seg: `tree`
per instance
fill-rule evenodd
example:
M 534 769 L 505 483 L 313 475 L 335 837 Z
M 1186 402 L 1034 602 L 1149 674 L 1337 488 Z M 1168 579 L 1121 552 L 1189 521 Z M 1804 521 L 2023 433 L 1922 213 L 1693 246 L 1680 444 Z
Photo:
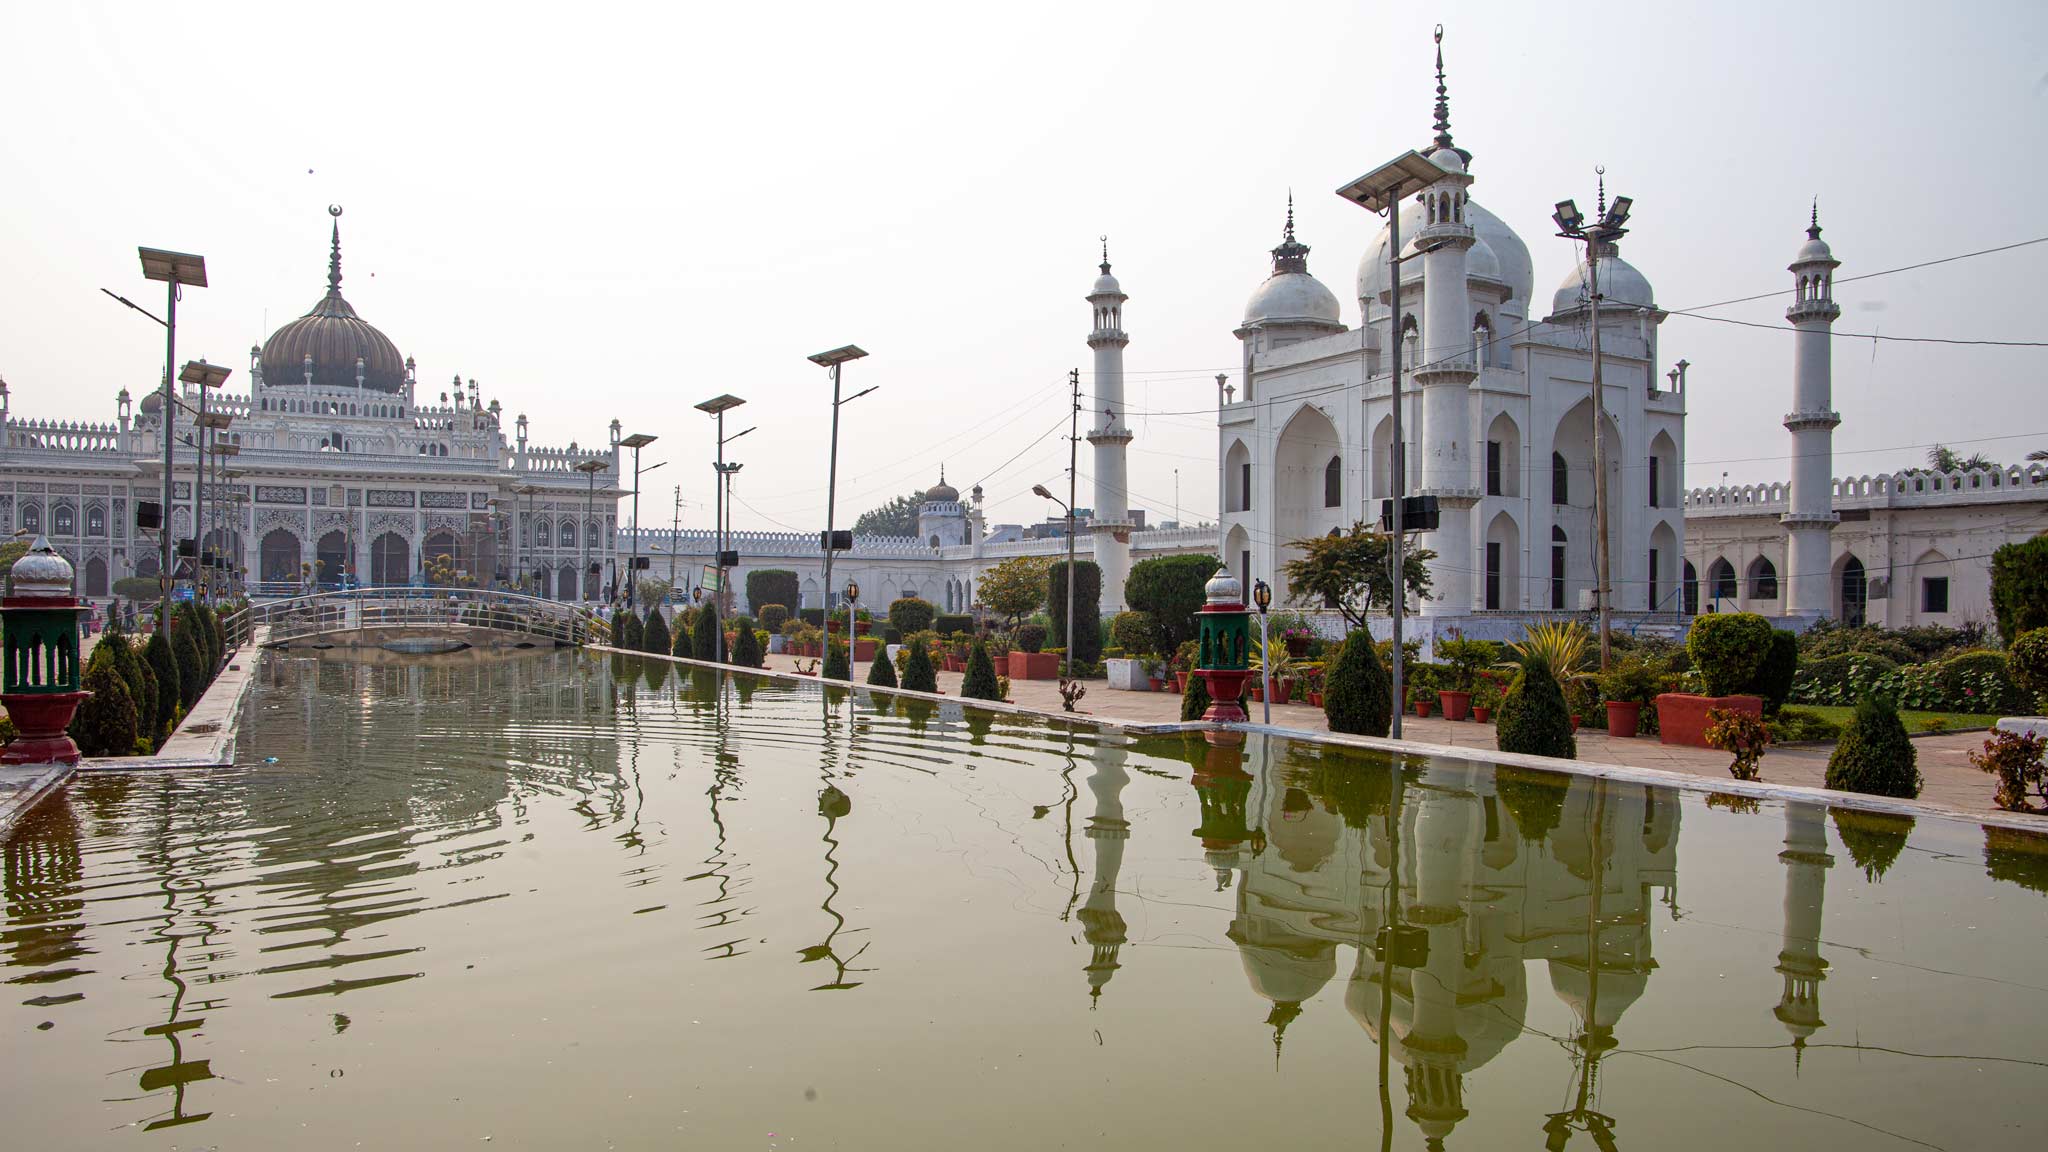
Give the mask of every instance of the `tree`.
M 1391 607 L 1393 590 L 1390 572 L 1391 537 L 1356 521 L 1348 533 L 1295 540 L 1289 545 L 1303 554 L 1283 565 L 1283 575 L 1290 587 L 1290 603 L 1336 607 L 1352 629 L 1365 628 L 1367 617 L 1377 608 Z M 1428 599 L 1432 581 L 1425 562 L 1437 556 L 1433 550 L 1410 546 L 1403 555 L 1404 586 L 1416 599 Z
M 156 706 L 150 729 L 151 738 L 159 740 L 169 731 L 183 696 L 179 667 L 171 642 L 165 631 L 159 627 L 151 636 L 143 651 L 144 660 L 156 680 Z
M 893 662 L 885 655 L 871 661 L 867 682 L 870 686 L 889 687 L 898 687 L 898 682 Z
M 1917 798 L 1922 786 L 1916 751 L 1891 700 L 1876 694 L 1863 697 L 1829 759 L 1824 782 L 1829 789 L 1900 798 Z
M 992 660 L 983 641 L 978 639 L 972 644 L 961 690 L 963 698 L 987 700 L 1000 700 L 1002 695 Z
M 1576 759 L 1576 743 L 1563 693 L 1547 663 L 1536 659 L 1526 659 L 1504 697 L 1496 724 L 1497 745 L 1501 751 L 1567 759 Z
M 180 702 L 188 712 L 205 689 L 209 681 L 205 671 L 204 659 L 198 647 L 195 624 L 189 612 L 174 613 L 171 631 L 172 652 L 177 664 Z
M 1329 729 L 1334 732 L 1385 737 L 1390 733 L 1393 704 L 1390 678 L 1369 632 L 1358 628 L 1349 634 L 1337 658 L 1326 674 L 1324 704 Z
M 662 655 L 670 654 L 673 642 L 665 619 L 659 606 L 649 608 L 645 619 L 639 630 L 640 650 L 651 653 Z
M 1695 621 L 1687 635 L 1687 652 L 1708 696 L 1720 697 L 1753 691 L 1773 647 L 1773 630 L 1768 620 L 1755 613 L 1722 613 L 1702 616 Z
M 146 665 L 125 633 L 117 626 L 110 626 L 94 649 L 93 658 L 98 659 L 104 651 L 127 686 L 136 717 L 138 734 L 145 738 L 151 737 L 150 726 L 156 711 L 156 694 L 153 679 Z
M 612 646 L 629 650 L 643 650 L 643 627 L 638 616 L 629 609 L 621 608 L 614 612 L 612 619 L 613 631 Z
M 936 671 L 930 658 L 927 646 L 923 640 L 914 640 L 910 642 L 901 685 L 906 689 L 933 693 L 937 693 Z M 876 664 L 889 664 L 885 658 Z M 991 661 L 990 671 L 993 676 L 993 666 Z
M 692 632 L 692 658 L 702 661 L 716 661 L 719 653 L 721 623 L 714 602 L 707 600 L 698 609 Z
M 1048 560 L 1039 557 L 1018 556 L 1004 561 L 983 573 L 977 584 L 977 599 L 984 606 L 1008 619 L 1013 627 L 1023 617 L 1036 611 L 1045 603 L 1048 586 Z
M 856 535 L 915 537 L 918 532 L 917 509 L 925 501 L 925 491 L 919 490 L 906 495 L 897 497 L 878 507 L 862 513 L 855 521 L 853 529 Z
M 779 604 L 790 610 L 801 604 L 801 592 L 797 573 L 791 570 L 777 569 L 759 569 L 747 573 L 745 586 L 749 607 L 758 614 L 768 604 Z
M 899 636 L 907 638 L 913 633 L 930 629 L 936 617 L 936 606 L 920 598 L 898 598 L 889 605 L 887 614 L 889 623 L 897 629 Z
M 2009 644 L 2023 633 L 2048 626 L 2048 534 L 2043 534 L 2026 541 L 2004 544 L 1993 552 L 1991 566 L 1991 597 L 1993 610 L 2000 636 Z
M 1158 651 L 1172 652 L 1197 635 L 1195 614 L 1203 606 L 1206 582 L 1218 571 L 1220 563 L 1214 555 L 1198 554 L 1148 558 L 1133 565 L 1125 584 L 1124 599 L 1131 609 L 1147 613 L 1162 633 Z
M 736 632 L 730 662 L 740 667 L 759 668 L 764 666 L 765 658 L 753 620 L 745 616 L 738 616 L 734 621 Z
M 1101 570 L 1093 560 L 1078 560 L 1075 566 L 1077 577 L 1074 590 L 1075 620 L 1072 651 L 1066 657 L 1070 677 L 1078 665 L 1097 663 L 1101 657 L 1100 597 L 1101 589 Z M 1051 565 L 1048 571 L 1048 602 L 1053 642 L 1060 647 L 1067 644 L 1066 604 L 1067 596 L 1066 586 L 1067 564 L 1063 559 Z
M 1966 458 L 1958 456 L 1953 450 L 1944 445 L 1937 444 L 1927 452 L 1928 470 L 1944 474 L 1962 471 L 1985 470 L 1997 470 L 2000 466 L 1980 452 L 1974 453 Z
M 850 660 L 847 644 L 836 639 L 829 641 L 821 675 L 824 679 L 843 680 L 850 680 Z

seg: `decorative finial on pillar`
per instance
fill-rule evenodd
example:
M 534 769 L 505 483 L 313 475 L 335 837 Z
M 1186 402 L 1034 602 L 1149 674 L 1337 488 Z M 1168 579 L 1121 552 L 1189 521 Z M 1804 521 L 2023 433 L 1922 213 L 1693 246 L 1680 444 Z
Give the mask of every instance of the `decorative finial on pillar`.
M 1453 143 L 1448 115 L 1448 105 L 1443 56 L 1441 46 L 1443 35 L 1443 25 L 1437 24 L 1434 31 L 1434 39 L 1436 46 L 1436 94 L 1434 127 L 1436 131 L 1435 144 L 1441 148 L 1453 148 Z
M 1807 232 L 1809 239 L 1819 239 L 1822 229 L 1818 224 L 1817 213 L 1817 195 L 1813 200 L 1810 221 L 1810 226 Z
M 1299 242 L 1296 236 L 1292 195 L 1290 190 L 1288 196 L 1288 206 L 1282 244 L 1272 250 L 1274 261 L 1273 269 L 1275 274 L 1290 272 L 1306 272 L 1306 258 L 1310 250 L 1308 246 Z
M 1111 270 L 1111 266 L 1107 249 L 1107 236 L 1104 234 L 1099 237 L 1102 243 L 1102 262 L 1100 266 L 1100 271 L 1104 274 L 1108 274 Z
M 1596 175 L 1598 179 L 1598 196 L 1597 215 L 1604 219 L 1606 212 L 1607 204 L 1604 185 L 1604 165 L 1596 165 Z
M 1292 242 L 1296 239 L 1295 234 L 1294 208 L 1291 187 L 1288 192 L 1286 220 L 1283 239 L 1288 242 Z
M 342 278 L 339 245 L 338 222 L 344 210 L 339 204 L 329 206 L 329 213 L 333 220 L 329 280 L 329 295 L 338 296 Z

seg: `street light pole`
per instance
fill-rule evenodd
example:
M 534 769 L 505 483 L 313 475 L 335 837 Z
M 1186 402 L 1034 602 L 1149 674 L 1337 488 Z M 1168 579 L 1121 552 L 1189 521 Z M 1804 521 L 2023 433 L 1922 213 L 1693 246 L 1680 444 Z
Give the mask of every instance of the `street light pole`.
M 836 469 L 839 411 L 842 404 L 873 391 L 872 387 L 852 397 L 842 399 L 841 376 L 843 364 L 864 357 L 868 354 L 854 344 L 808 356 L 809 361 L 829 369 L 833 388 L 830 448 L 828 460 L 828 501 L 825 531 L 821 543 L 823 547 L 823 580 L 822 589 L 829 644 L 829 623 L 831 614 L 834 523 L 836 508 Z
M 714 561 L 718 576 L 715 594 L 722 605 L 725 581 L 724 498 L 724 484 L 727 471 L 724 459 L 724 447 L 728 439 L 723 432 L 723 413 L 746 402 L 728 393 L 695 405 L 697 409 L 713 415 L 716 421 L 716 448 L 714 494 L 716 503 L 714 517 Z M 724 664 L 723 619 L 714 631 L 714 655 L 716 662 Z M 747 434 L 743 432 L 731 438 Z
M 1264 579 L 1257 579 L 1254 584 L 1253 597 L 1261 627 L 1261 671 L 1263 722 L 1270 725 L 1272 685 L 1270 672 L 1272 661 L 1270 643 L 1268 610 L 1271 602 L 1271 587 Z
M 638 518 L 641 469 L 640 462 L 640 449 L 656 440 L 657 436 L 649 434 L 633 434 L 620 441 L 621 445 L 633 451 L 634 477 L 632 509 L 633 543 L 628 572 L 626 602 L 630 609 L 636 605 L 635 593 L 638 580 L 638 563 L 641 528 Z
M 176 356 L 176 307 L 182 285 L 206 287 L 208 283 L 203 256 L 141 247 L 137 248 L 145 279 L 167 283 L 167 319 L 159 321 L 166 328 L 166 350 L 162 383 L 163 452 L 161 570 L 159 575 L 160 593 L 160 627 L 168 627 L 174 556 L 173 507 L 173 454 L 176 402 L 174 387 Z M 147 311 L 110 292 L 116 300 L 149 316 Z
M 582 561 L 579 572 L 578 603 L 587 602 L 591 571 L 590 553 L 591 523 L 594 512 L 594 488 L 596 475 L 607 468 L 606 461 L 594 458 L 576 465 L 576 470 L 584 472 L 588 478 L 586 497 L 586 514 L 580 535 L 582 543 Z

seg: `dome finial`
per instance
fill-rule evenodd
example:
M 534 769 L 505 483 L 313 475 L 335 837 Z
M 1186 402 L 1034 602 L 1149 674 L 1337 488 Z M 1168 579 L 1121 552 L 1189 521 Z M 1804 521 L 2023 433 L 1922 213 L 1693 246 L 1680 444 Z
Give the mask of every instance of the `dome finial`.
M 1107 234 L 1102 234 L 1099 238 L 1102 244 L 1102 262 L 1100 266 L 1100 271 L 1105 275 L 1109 274 L 1111 270 L 1111 266 L 1107 249 Z
M 1309 246 L 1299 242 L 1296 235 L 1292 194 L 1290 188 L 1287 201 L 1288 205 L 1282 243 L 1271 251 L 1274 261 L 1273 270 L 1275 275 L 1283 273 L 1306 273 L 1306 258 L 1310 250 Z
M 1810 226 L 1807 232 L 1809 239 L 1819 239 L 1822 229 L 1818 224 L 1817 213 L 1817 195 L 1813 200 L 1810 221 Z
M 1435 144 L 1440 148 L 1453 148 L 1453 142 L 1450 129 L 1447 94 L 1442 48 L 1443 26 L 1439 23 L 1434 30 L 1434 39 L 1436 47 L 1436 94 L 1434 127 L 1436 131 Z
M 330 295 L 339 297 L 342 278 L 338 228 L 338 221 L 343 213 L 343 208 L 337 204 L 331 204 L 327 210 L 333 219 L 332 242 L 328 282 Z
M 1598 215 L 1602 218 L 1606 216 L 1607 204 L 1604 183 L 1604 165 L 1596 165 L 1596 175 L 1598 182 Z
M 1291 187 L 1287 196 L 1287 211 L 1283 237 L 1284 241 L 1291 242 L 1295 240 L 1295 230 L 1294 207 Z

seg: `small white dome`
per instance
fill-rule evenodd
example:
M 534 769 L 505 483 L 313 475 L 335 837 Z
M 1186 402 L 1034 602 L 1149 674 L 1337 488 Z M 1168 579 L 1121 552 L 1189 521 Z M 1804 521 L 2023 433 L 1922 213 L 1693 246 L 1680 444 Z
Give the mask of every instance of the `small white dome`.
M 1599 274 L 1601 294 L 1607 306 L 1655 307 L 1653 290 L 1646 277 L 1617 254 L 1600 257 Z M 1572 269 L 1560 284 L 1553 298 L 1552 315 L 1574 312 L 1584 307 L 1588 293 L 1589 279 L 1587 265 L 1582 261 Z
M 38 535 L 29 551 L 14 563 L 10 571 L 12 597 L 27 599 L 67 599 L 71 598 L 74 573 L 72 565 L 50 545 L 46 538 Z
M 1814 263 L 1835 263 L 1829 245 L 1820 238 L 1818 225 L 1808 230 L 1808 238 L 1801 247 L 1791 267 L 1795 269 L 1802 265 Z
M 1237 577 L 1226 567 L 1220 567 L 1205 585 L 1206 603 L 1210 605 L 1243 604 L 1242 586 Z
M 1466 220 L 1479 241 L 1468 255 L 1468 276 L 1483 277 L 1490 275 L 1474 262 L 1486 259 L 1477 253 L 1482 243 L 1495 263 L 1490 277 L 1508 288 L 1510 301 L 1527 301 L 1533 293 L 1533 267 L 1527 246 L 1509 226 L 1473 199 L 1465 201 Z M 1388 229 L 1383 225 L 1361 258 L 1357 276 L 1357 296 L 1377 303 L 1389 287 L 1387 256 Z M 1423 228 L 1425 207 L 1411 198 L 1402 205 L 1401 227 L 1404 239 L 1404 256 L 1415 252 L 1413 237 Z M 1422 259 L 1403 262 L 1402 283 L 1404 291 L 1423 280 Z M 1420 297 L 1412 297 L 1406 301 L 1411 305 Z
M 1306 273 L 1286 272 L 1273 274 L 1256 289 L 1246 306 L 1243 323 L 1248 326 L 1263 322 L 1302 322 L 1335 325 L 1339 323 L 1339 302 L 1331 291 L 1316 278 Z
M 1437 148 L 1428 155 L 1427 159 L 1446 171 L 1454 173 L 1463 173 L 1467 170 L 1464 158 L 1453 148 L 1446 146 Z
M 1090 295 L 1122 295 L 1119 281 L 1105 269 L 1094 283 Z

